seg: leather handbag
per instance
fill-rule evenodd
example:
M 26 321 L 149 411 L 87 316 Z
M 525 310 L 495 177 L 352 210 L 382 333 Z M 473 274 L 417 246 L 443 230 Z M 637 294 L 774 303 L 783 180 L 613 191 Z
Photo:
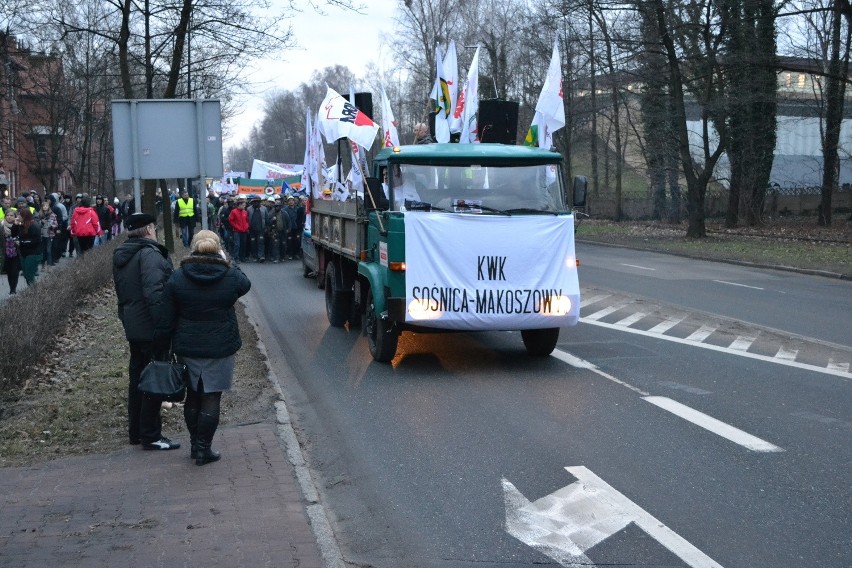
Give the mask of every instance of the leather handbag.
M 172 360 L 162 361 L 152 360 L 143 370 L 138 385 L 138 390 L 151 396 L 160 397 L 163 401 L 176 402 L 182 402 L 186 394 L 186 379 L 188 371 L 185 365 L 178 362 L 172 356 Z

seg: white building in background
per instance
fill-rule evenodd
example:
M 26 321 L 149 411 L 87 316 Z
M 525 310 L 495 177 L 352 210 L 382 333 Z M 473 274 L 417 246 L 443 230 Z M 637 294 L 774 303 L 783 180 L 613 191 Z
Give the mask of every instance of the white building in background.
M 821 126 L 818 109 L 820 88 L 818 76 L 813 73 L 814 69 L 807 60 L 795 58 L 779 58 L 784 70 L 778 73 L 778 96 L 777 137 L 770 183 L 785 188 L 811 188 L 816 193 L 821 185 L 823 164 L 821 142 Z M 844 112 L 839 143 L 839 185 L 852 184 L 852 91 L 847 87 L 847 105 Z M 701 143 L 702 124 L 696 115 L 694 120 L 687 121 L 694 158 L 699 159 L 704 155 Z M 723 155 L 717 164 L 715 175 L 718 182 L 727 187 L 730 177 L 730 167 L 727 155 Z M 718 145 L 718 136 L 711 124 L 711 147 Z

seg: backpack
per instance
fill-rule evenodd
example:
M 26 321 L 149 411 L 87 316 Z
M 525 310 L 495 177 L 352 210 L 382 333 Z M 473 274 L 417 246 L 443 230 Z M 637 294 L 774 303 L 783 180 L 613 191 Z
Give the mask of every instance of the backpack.
M 4 253 L 7 258 L 16 258 L 18 255 L 18 245 L 14 238 L 8 235 L 5 239 L 5 248 Z

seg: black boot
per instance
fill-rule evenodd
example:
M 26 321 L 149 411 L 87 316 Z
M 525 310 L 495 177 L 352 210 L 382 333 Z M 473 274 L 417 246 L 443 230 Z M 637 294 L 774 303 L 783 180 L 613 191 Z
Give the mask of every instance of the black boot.
M 190 459 L 197 459 L 197 433 L 199 410 L 198 401 L 193 399 L 197 397 L 196 393 L 190 391 L 188 388 L 187 397 L 184 408 L 184 415 L 186 426 L 190 436 L 191 447 Z
M 198 416 L 197 427 L 197 440 L 196 465 L 200 466 L 220 460 L 221 456 L 218 452 L 214 452 L 211 448 L 211 443 L 219 422 L 219 416 L 200 412 Z

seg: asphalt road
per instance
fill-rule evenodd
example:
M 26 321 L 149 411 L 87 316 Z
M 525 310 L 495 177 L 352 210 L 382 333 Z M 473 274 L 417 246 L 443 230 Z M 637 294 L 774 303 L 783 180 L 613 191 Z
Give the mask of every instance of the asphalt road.
M 850 381 L 836 365 L 843 353 L 832 351 L 834 371 L 820 370 L 824 353 L 810 354 L 809 364 L 789 365 L 768 356 L 748 357 L 722 344 L 720 328 L 703 342 L 682 340 L 707 321 L 718 324 L 707 312 L 737 319 L 737 311 L 718 310 L 708 281 L 719 280 L 776 289 L 811 307 L 822 304 L 818 294 L 839 290 L 817 278 L 787 286 L 788 275 L 743 272 L 719 274 L 715 263 L 656 264 L 629 251 L 625 262 L 667 273 L 647 283 L 601 253 L 594 262 L 585 246 L 580 251 L 585 298 L 601 297 L 581 313 L 594 313 L 612 297 L 622 298 L 622 312 L 637 306 L 651 314 L 631 327 L 584 322 L 562 332 L 556 356 L 534 360 L 525 354 L 519 333 L 403 335 L 394 365 L 374 364 L 359 330 L 330 329 L 325 318 L 323 296 L 296 264 L 246 266 L 253 283 L 250 302 L 272 365 L 277 371 L 344 561 L 358 566 L 422 567 L 640 564 L 654 566 L 848 566 L 852 553 L 850 536 L 852 433 Z M 732 285 L 728 291 L 741 307 L 734 331 L 741 337 L 755 331 L 749 322 L 782 329 L 763 309 L 784 310 L 771 302 L 738 295 L 756 290 Z M 665 333 L 651 332 L 659 316 L 654 291 L 678 301 L 674 311 L 696 311 Z M 817 337 L 822 341 L 842 340 L 841 329 Z M 791 332 L 805 336 L 812 323 L 804 323 Z M 703 415 L 720 421 L 697 426 Z M 616 310 L 606 317 L 626 318 Z

